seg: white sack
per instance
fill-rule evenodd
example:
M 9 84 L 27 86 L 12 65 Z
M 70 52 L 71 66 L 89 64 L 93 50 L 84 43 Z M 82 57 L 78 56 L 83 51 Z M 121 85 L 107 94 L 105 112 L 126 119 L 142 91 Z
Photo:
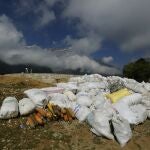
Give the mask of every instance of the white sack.
M 78 92 L 76 95 L 77 98 L 81 96 L 86 96 L 90 97 L 90 94 L 86 92 Z
M 136 124 L 137 122 L 136 115 L 131 111 L 129 107 L 126 103 L 122 101 L 118 101 L 118 102 L 113 104 L 113 107 L 118 111 L 121 116 L 127 120 L 129 120 L 127 121 L 131 124 Z
M 89 124 L 93 129 L 90 130 L 95 134 L 99 136 L 101 136 L 101 135 L 109 139 L 114 139 L 113 134 L 112 136 L 109 122 L 111 120 L 112 116 L 109 116 L 111 115 L 107 112 L 108 111 L 104 109 L 101 109 L 93 111 L 90 115 L 89 113 L 89 117 L 88 115 L 87 120 Z
M 101 109 L 105 109 L 107 111 L 107 115 L 110 117 L 111 117 L 115 110 L 114 109 L 111 102 L 107 99 L 104 99 L 106 98 L 102 95 L 97 95 L 99 96 L 96 96 L 93 103 L 91 107 L 96 107 L 94 108 L 100 110 Z
M 27 115 L 34 111 L 35 107 L 35 105 L 32 101 L 31 99 L 27 98 L 23 98 L 23 99 L 19 101 L 19 111 L 21 115 Z
M 126 88 L 130 89 L 135 92 L 143 94 L 148 92 L 141 84 L 137 82 L 135 83 L 128 83 L 124 82 L 124 83 L 126 87 Z
M 91 97 L 94 97 L 98 94 L 99 90 L 97 89 L 90 89 L 92 90 L 88 90 L 90 91 L 88 92 Z
M 147 95 L 142 95 L 142 104 L 144 104 L 144 106 L 149 107 L 150 107 L 150 94 L 145 94 Z
M 65 95 L 67 96 L 70 101 L 76 101 L 76 96 L 73 92 L 69 91 L 65 91 L 64 94 Z
M 142 99 L 142 95 L 138 93 L 133 93 L 133 94 L 123 97 L 125 98 L 120 99 L 120 101 L 124 101 L 126 104 L 130 106 L 131 105 L 133 105 L 141 103 Z
M 148 118 L 150 119 L 150 94 L 145 94 L 147 95 L 143 95 L 142 100 L 142 104 L 146 107 L 147 113 Z
M 107 101 L 103 95 L 98 95 L 94 97 L 93 98 L 93 104 L 92 105 L 97 109 L 103 107 L 106 102 Z
M 63 88 L 53 87 L 46 87 L 48 88 L 45 88 L 39 89 L 43 91 L 48 95 L 54 93 L 63 93 L 64 89 Z
M 77 84 L 76 82 L 69 82 L 67 83 L 59 83 L 58 82 L 57 87 L 62 88 L 66 90 L 73 91 L 71 92 L 76 93 L 77 89 L 78 89 Z
M 37 107 L 42 107 L 46 105 L 47 103 L 48 102 L 46 92 L 45 94 L 42 90 L 38 89 L 30 89 L 23 92 L 29 97 L 27 98 L 30 98 L 32 100 Z
M 92 99 L 88 96 L 80 96 L 78 97 L 77 98 L 77 103 L 83 106 L 87 106 L 88 108 L 92 103 Z
M 113 107 L 118 111 L 121 116 L 127 120 L 129 120 L 127 121 L 131 124 L 136 124 L 136 125 L 144 121 L 142 120 L 145 120 L 146 114 L 146 109 L 141 106 L 143 105 L 137 104 L 139 105 L 134 105 L 129 107 L 126 103 L 122 101 L 118 101 L 118 102 L 113 104 Z M 141 108 L 143 110 L 140 110 Z M 139 107 L 140 109 L 138 109 Z
M 50 96 L 52 97 L 49 97 L 49 102 L 59 106 L 62 107 L 70 107 L 71 103 L 71 101 L 69 101 L 68 97 L 66 95 L 58 93 L 55 93 Z
M 108 87 L 108 83 L 106 82 L 86 82 L 81 84 L 80 83 L 79 88 L 82 87 L 86 87 L 88 89 L 98 89 L 96 88 L 100 89 L 104 89 Z
M 122 147 L 125 146 L 126 143 L 131 139 L 132 135 L 132 133 L 129 122 L 118 114 L 116 114 L 118 113 L 114 114 L 112 119 L 112 123 L 114 130 L 114 134 L 116 137 L 118 141 Z
M 74 106 L 72 108 L 74 112 L 76 117 L 79 121 L 80 122 L 81 122 L 85 121 L 90 112 L 90 109 L 85 106 L 82 106 L 78 104 L 74 104 Z
M 16 98 L 14 97 L 8 97 L 6 98 L 5 98 L 2 104 L 0 111 L 0 118 L 3 119 L 7 119 L 15 117 L 19 116 L 18 115 L 18 103 Z
M 74 82 L 81 83 L 85 82 L 85 79 L 84 81 L 83 76 L 79 77 L 71 77 L 69 80 L 69 82 Z
M 100 133 L 93 128 L 91 128 L 90 131 L 98 136 L 102 136 Z
M 93 112 L 95 111 L 91 111 L 88 115 L 87 118 L 87 122 L 91 127 L 93 125 L 94 119 L 94 113 Z
M 144 105 L 139 104 L 137 105 L 130 106 L 131 111 L 135 114 L 136 114 L 136 120 L 137 120 L 136 124 L 139 124 L 143 122 L 147 119 L 147 112 L 146 107 L 142 106 Z
M 146 90 L 149 91 L 150 91 L 150 83 L 144 83 L 143 85 Z

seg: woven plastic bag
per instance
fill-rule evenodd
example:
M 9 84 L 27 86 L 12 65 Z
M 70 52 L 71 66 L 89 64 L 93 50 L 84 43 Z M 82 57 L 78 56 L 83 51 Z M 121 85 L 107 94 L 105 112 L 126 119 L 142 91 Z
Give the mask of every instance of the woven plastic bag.
M 23 92 L 29 97 L 27 98 L 29 98 L 33 101 L 37 108 L 38 107 L 43 107 L 48 103 L 47 96 L 45 92 L 39 89 L 30 89 Z
M 122 89 L 113 93 L 109 94 L 106 95 L 106 97 L 112 101 L 114 103 L 121 99 L 122 98 L 131 94 L 131 93 L 128 89 L 124 88 L 125 89 Z
M 23 98 L 23 99 L 19 101 L 19 111 L 21 115 L 27 115 L 34 111 L 35 107 L 35 105 L 32 101 L 31 99 L 27 98 Z
M 132 135 L 132 133 L 129 122 L 118 114 L 117 113 L 113 115 L 112 119 L 112 123 L 114 130 L 114 135 L 116 136 L 117 140 L 123 148 L 124 145 L 125 146 L 126 143 L 131 139 Z
M 16 98 L 14 97 L 9 97 L 5 98 L 2 104 L 0 111 L 0 118 L 2 119 L 6 119 L 13 118 L 18 116 L 18 102 Z

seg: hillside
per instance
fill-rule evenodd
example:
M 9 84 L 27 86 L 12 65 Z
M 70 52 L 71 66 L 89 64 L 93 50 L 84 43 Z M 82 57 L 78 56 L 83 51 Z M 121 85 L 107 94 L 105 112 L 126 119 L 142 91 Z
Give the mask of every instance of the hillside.
M 29 71 L 31 68 L 33 72 L 40 73 L 51 73 L 52 71 L 51 69 L 47 67 L 43 67 L 35 65 L 30 64 L 22 65 L 10 65 L 0 60 L 0 74 L 5 74 L 14 73 L 18 73 L 25 72 L 25 68 L 29 68 Z
M 125 77 L 132 78 L 140 82 L 144 81 L 146 82 L 150 81 L 150 58 L 145 58 L 147 59 L 142 58 L 140 59 L 139 59 L 134 62 L 132 62 L 124 66 L 123 70 L 123 74 Z

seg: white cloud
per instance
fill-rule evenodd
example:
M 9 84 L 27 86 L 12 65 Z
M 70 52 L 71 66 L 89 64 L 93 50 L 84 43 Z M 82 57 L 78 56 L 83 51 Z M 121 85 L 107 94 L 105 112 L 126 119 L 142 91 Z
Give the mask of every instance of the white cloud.
M 37 45 L 29 46 L 26 44 L 22 33 L 18 31 L 9 18 L 4 15 L 0 16 L 0 39 L 2 39 L 2 42 L 0 42 L 0 59 L 7 63 L 12 64 L 27 64 L 25 63 L 31 64 L 35 64 L 41 66 L 46 66 L 50 68 L 54 71 L 56 71 L 64 69 L 72 69 L 74 70 L 80 68 L 83 70 L 88 70 L 89 72 L 113 74 L 117 73 L 121 72 L 117 69 L 113 67 L 109 67 L 104 65 L 102 65 L 96 62 L 90 58 L 86 56 L 80 56 L 77 54 L 71 55 L 66 57 L 66 55 L 65 54 L 57 56 L 55 52 L 54 52 L 49 49 L 43 49 Z M 4 37 L 1 36 L 3 34 Z
M 72 20 L 77 18 L 79 21 L 77 27 L 78 31 L 77 35 L 79 35 L 78 38 L 70 37 L 67 42 L 68 45 L 72 47 L 75 51 L 80 52 L 86 54 L 94 52 L 101 47 L 102 40 L 108 40 L 117 43 L 123 51 L 128 51 L 145 50 L 150 49 L 150 21 L 149 17 L 150 11 L 149 7 L 150 5 L 150 1 L 148 0 L 88 0 L 46 0 L 40 1 L 34 0 L 30 0 L 22 1 L 24 0 L 19 0 L 18 9 L 16 10 L 20 10 L 18 14 L 34 14 L 35 26 L 40 28 L 44 27 L 48 25 L 52 22 L 57 19 L 55 14 L 52 8 L 58 2 L 63 3 L 65 7 L 62 16 L 68 18 Z
M 52 8 L 55 3 L 59 1 L 60 0 L 45 0 L 41 1 L 33 0 L 27 0 L 25 1 L 19 0 L 19 3 L 17 3 L 16 13 L 20 15 L 24 15 L 28 14 L 33 15 L 34 24 L 36 28 L 40 28 L 44 27 L 48 25 L 56 19 L 56 17 L 54 11 L 53 12 Z
M 53 6 L 56 2 L 60 1 L 64 1 L 62 0 L 44 0 L 48 6 Z
M 131 51 L 135 49 L 143 49 L 147 50 L 147 49 L 150 45 L 150 32 L 146 33 L 142 34 L 144 35 L 138 35 L 128 40 L 124 43 L 121 45 L 121 47 L 122 49 L 127 51 Z
M 16 30 L 16 29 L 13 25 L 10 19 L 4 15 L 3 14 L 0 18 L 0 49 L 4 49 L 13 48 L 18 46 L 18 44 L 19 42 L 19 45 L 22 45 L 26 42 L 24 42 L 22 33 Z
M 74 70 L 80 68 L 84 71 L 86 70 L 86 71 L 95 73 L 112 74 L 119 74 L 120 72 L 121 71 L 115 68 L 102 65 L 98 63 L 86 56 L 73 55 L 68 57 L 67 57 L 63 55 L 59 57 L 54 54 L 53 52 L 45 50 L 45 51 L 39 47 L 35 46 L 29 48 L 28 47 L 20 48 L 20 50 L 16 49 L 7 52 L 7 56 L 6 54 L 4 54 L 2 59 L 6 60 L 4 61 L 10 64 L 23 64 L 28 63 L 35 64 L 41 66 L 46 66 L 50 68 L 54 71 L 58 71 L 64 69 L 70 69 Z
M 150 58 L 150 49 L 146 51 L 143 57 L 142 55 L 142 57 Z
M 48 7 L 44 5 L 42 5 L 37 8 L 39 9 L 36 9 L 37 16 L 38 14 L 39 16 L 37 20 L 36 25 L 38 27 L 43 27 L 47 25 L 51 22 L 55 20 L 56 18 L 54 12 L 48 9 Z
M 113 61 L 114 60 L 112 56 L 107 56 L 109 57 L 103 57 L 102 60 L 103 62 L 108 64 L 109 63 Z
M 150 5 L 150 1 L 148 0 L 94 0 L 70 0 L 67 8 L 64 13 L 64 16 L 69 18 L 72 19 L 78 18 L 80 21 L 80 25 L 82 29 L 83 30 L 88 31 L 92 31 L 99 35 L 99 37 L 117 42 L 124 51 L 133 51 L 141 49 L 149 49 L 150 47 L 150 21 L 149 17 L 150 11 L 149 7 Z
M 95 35 L 91 36 L 88 36 L 75 39 L 74 39 L 69 36 L 66 37 L 64 41 L 74 52 L 79 54 L 82 55 L 80 54 L 84 55 L 82 54 L 86 55 L 85 54 L 87 55 L 92 53 L 98 50 L 99 50 L 101 41 L 101 39 Z

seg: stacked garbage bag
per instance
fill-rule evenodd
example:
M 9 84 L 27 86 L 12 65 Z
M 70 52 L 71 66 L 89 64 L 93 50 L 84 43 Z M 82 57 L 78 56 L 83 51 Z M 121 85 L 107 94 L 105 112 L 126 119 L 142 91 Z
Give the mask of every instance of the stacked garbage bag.
M 29 115 L 26 123 L 34 127 L 37 124 L 43 125 L 46 119 L 53 120 L 62 119 L 66 121 L 72 121 L 75 117 L 81 122 L 86 121 L 90 127 L 90 131 L 98 136 L 102 136 L 111 140 L 117 139 L 121 146 L 124 146 L 132 137 L 132 131 L 130 125 L 132 124 L 137 125 L 144 122 L 148 118 L 150 118 L 150 83 L 146 83 L 144 82 L 140 83 L 132 79 L 117 77 L 119 76 L 113 76 L 105 77 L 98 74 L 94 74 L 90 75 L 87 75 L 75 77 L 71 77 L 68 83 L 59 83 L 54 87 L 50 87 L 39 89 L 31 89 L 24 91 L 25 95 L 29 98 L 25 98 L 19 101 L 19 104 L 15 97 L 7 97 L 3 102 L 0 112 L 0 118 L 5 119 L 19 116 L 17 114 L 24 115 Z

